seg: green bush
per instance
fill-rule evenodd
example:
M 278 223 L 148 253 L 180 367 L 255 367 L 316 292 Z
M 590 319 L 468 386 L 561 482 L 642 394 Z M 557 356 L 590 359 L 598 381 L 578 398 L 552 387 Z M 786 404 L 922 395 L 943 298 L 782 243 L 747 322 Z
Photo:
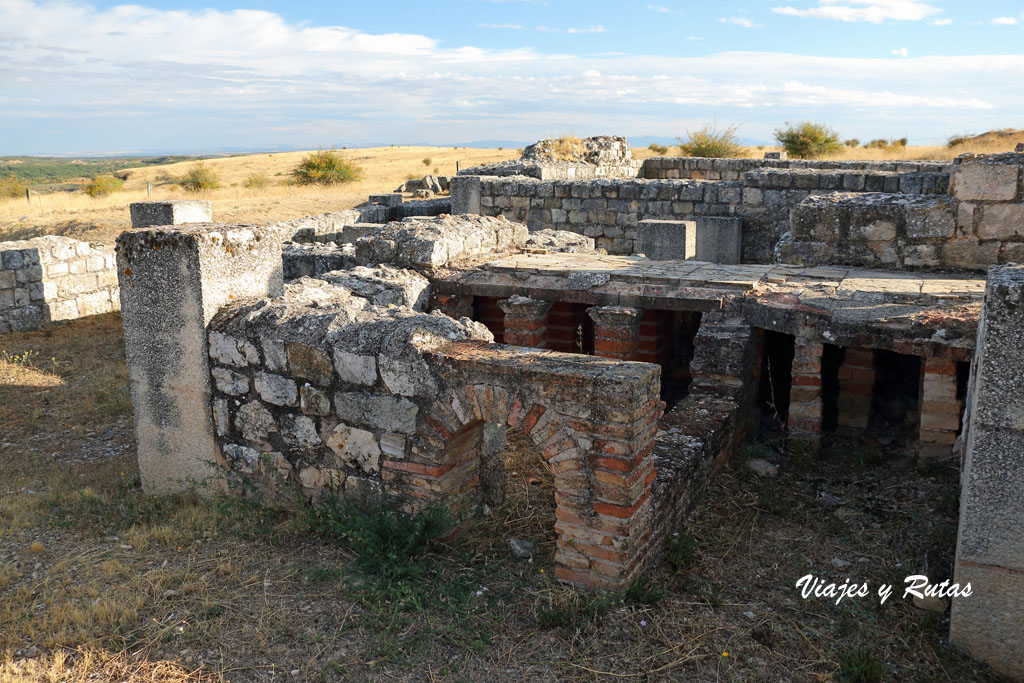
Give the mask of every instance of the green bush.
M 0 179 L 0 198 L 15 198 L 24 197 L 27 189 L 27 186 L 19 181 L 12 173 L 6 178 Z
M 267 187 L 269 183 L 269 180 L 266 172 L 258 172 L 250 174 L 246 179 L 245 184 L 245 188 L 256 189 L 261 189 Z
M 422 158 L 422 163 L 425 167 L 429 167 L 432 163 L 432 159 L 428 157 L 423 159 Z
M 417 577 L 421 570 L 417 558 L 426 552 L 430 542 L 442 536 L 451 528 L 452 520 L 447 510 L 440 508 L 429 508 L 413 515 L 380 506 L 362 509 L 332 493 L 321 504 L 305 508 L 307 523 L 317 533 L 329 539 L 345 544 L 357 553 L 356 564 L 366 572 L 373 575 L 384 585 L 392 585 L 404 579 Z
M 213 170 L 205 165 L 201 160 L 190 165 L 185 174 L 179 179 L 178 184 L 184 189 L 193 192 L 216 189 L 220 186 L 219 178 Z
M 687 131 L 687 139 L 678 138 L 680 150 L 683 156 L 721 158 L 732 158 L 741 156 L 743 150 L 736 139 L 737 125 L 729 126 L 719 130 L 715 124 L 710 124 L 695 132 Z
M 121 190 L 123 187 L 123 180 L 110 175 L 101 175 L 96 177 L 90 182 L 82 187 L 83 192 L 92 197 L 102 197 Z
M 344 159 L 337 150 L 321 150 L 307 155 L 293 171 L 292 175 L 297 183 L 309 185 L 330 185 L 355 181 L 359 180 L 362 174 L 362 169 Z
M 661 155 L 665 155 L 668 151 L 668 147 L 666 146 L 655 143 L 651 143 L 649 149 L 656 154 Z
M 842 149 L 838 134 L 833 130 L 825 125 L 808 121 L 792 125 L 787 122 L 785 128 L 777 129 L 774 134 L 776 139 L 791 157 L 805 159 L 818 158 L 836 153 Z
M 860 146 L 860 140 L 855 138 L 853 139 L 844 140 L 843 144 L 848 147 L 853 148 Z

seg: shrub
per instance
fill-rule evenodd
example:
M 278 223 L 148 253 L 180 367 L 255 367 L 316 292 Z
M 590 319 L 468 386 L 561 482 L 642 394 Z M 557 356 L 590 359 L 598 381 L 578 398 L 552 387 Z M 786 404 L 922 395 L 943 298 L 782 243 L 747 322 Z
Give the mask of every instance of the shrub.
M 205 165 L 201 160 L 190 165 L 184 176 L 179 179 L 178 184 L 187 191 L 196 192 L 215 189 L 220 186 L 219 178 L 213 170 Z
M 678 138 L 680 150 L 683 156 L 698 157 L 728 158 L 739 157 L 742 153 L 742 149 L 736 139 L 737 124 L 720 129 L 714 124 L 710 124 L 695 132 L 687 131 L 687 139 Z
M 269 183 L 269 179 L 266 172 L 256 172 L 251 174 L 246 178 L 245 187 L 253 189 L 259 189 L 267 187 Z
M 0 198 L 13 198 L 24 197 L 27 189 L 27 186 L 21 182 L 12 174 L 5 178 L 0 180 Z
M 865 145 L 866 148 L 875 149 L 880 149 L 884 150 L 890 148 L 890 142 L 884 139 L 874 139 Z
M 656 154 L 661 155 L 665 155 L 668 151 L 668 146 L 660 145 L 656 143 L 651 143 L 649 149 Z
M 300 184 L 329 185 L 357 181 L 362 176 L 362 169 L 346 160 L 337 151 L 338 150 L 320 150 L 306 156 L 292 172 L 294 179 Z
M 422 158 L 422 163 L 425 167 L 429 167 L 432 163 L 432 159 L 428 157 L 423 159 Z
M 853 139 L 844 140 L 843 144 L 848 147 L 853 148 L 860 146 L 860 140 L 855 138 Z
M 96 177 L 89 183 L 82 187 L 83 192 L 92 197 L 101 197 L 122 190 L 124 181 L 113 176 L 109 176 L 101 175 Z
M 870 649 L 862 648 L 840 655 L 840 668 L 835 675 L 838 680 L 850 683 L 874 683 L 882 681 L 885 670 L 884 665 L 876 659 Z
M 967 134 L 959 134 L 950 137 L 947 142 L 947 148 L 953 148 L 959 146 L 968 142 L 975 136 Z
M 822 124 L 807 121 L 792 125 L 787 122 L 786 127 L 775 131 L 775 138 L 790 156 L 804 159 L 817 158 L 841 151 L 838 135 L 834 130 Z

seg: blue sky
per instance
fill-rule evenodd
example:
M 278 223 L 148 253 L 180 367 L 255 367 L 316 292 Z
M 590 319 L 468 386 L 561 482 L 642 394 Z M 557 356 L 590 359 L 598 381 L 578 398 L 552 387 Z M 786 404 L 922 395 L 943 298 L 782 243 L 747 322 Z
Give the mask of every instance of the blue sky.
M 675 137 L 712 121 L 738 125 L 741 138 L 766 143 L 783 122 L 809 119 L 831 124 L 844 138 L 909 137 L 912 143 L 936 145 L 952 134 L 1024 125 L 1024 2 L 952 2 L 948 0 L 780 0 L 773 2 L 466 0 L 373 3 L 245 0 L 142 3 L 0 0 L 0 154 L 71 154 L 422 143 L 459 144 L 479 140 L 532 140 L 561 133 Z

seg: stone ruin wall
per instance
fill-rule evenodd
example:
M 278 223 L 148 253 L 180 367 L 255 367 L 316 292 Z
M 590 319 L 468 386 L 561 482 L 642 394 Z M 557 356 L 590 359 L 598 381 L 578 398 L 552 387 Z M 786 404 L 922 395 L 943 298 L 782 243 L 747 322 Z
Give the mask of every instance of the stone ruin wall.
M 948 191 L 949 174 L 885 171 L 758 170 L 743 173 L 742 180 L 726 181 L 698 180 L 638 180 L 544 181 L 523 177 L 460 176 L 452 179 L 453 213 L 479 213 L 483 215 L 501 215 L 527 224 L 531 230 L 550 229 L 574 231 L 595 238 L 597 246 L 615 254 L 633 254 L 636 248 L 638 222 L 648 219 L 671 220 L 707 216 L 736 216 L 743 220 L 742 243 L 743 262 L 764 263 L 775 261 L 775 246 L 789 229 L 790 211 L 810 196 L 841 191 L 942 195 Z
M 760 170 L 801 170 L 827 172 L 859 171 L 906 174 L 921 173 L 935 173 L 949 175 L 951 168 L 950 164 L 912 161 L 893 162 L 875 161 L 849 161 L 785 160 L 746 158 L 737 159 L 686 157 L 651 157 L 643 161 L 639 177 L 646 179 L 692 179 L 715 180 L 741 180 L 746 172 Z
M 0 333 L 37 329 L 49 323 L 109 312 L 120 308 L 113 249 L 97 247 L 68 237 L 45 236 L 22 241 L 0 242 Z

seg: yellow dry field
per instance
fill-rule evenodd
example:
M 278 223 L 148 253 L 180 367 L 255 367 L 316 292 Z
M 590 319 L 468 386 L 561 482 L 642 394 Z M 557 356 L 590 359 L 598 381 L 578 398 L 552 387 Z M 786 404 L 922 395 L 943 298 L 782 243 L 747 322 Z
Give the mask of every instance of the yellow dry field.
M 214 221 L 262 224 L 351 208 L 366 201 L 370 194 L 390 192 L 407 179 L 420 178 L 427 174 L 455 175 L 457 161 L 463 168 L 519 157 L 519 150 L 408 146 L 341 150 L 342 156 L 363 169 L 361 181 L 330 187 L 283 184 L 308 152 L 291 152 L 210 159 L 202 162 L 216 174 L 221 188 L 195 193 L 184 191 L 175 181 L 186 173 L 193 161 L 127 170 L 129 175 L 122 191 L 102 198 L 92 198 L 80 192 L 33 195 L 30 205 L 22 199 L 0 200 L 0 240 L 23 239 L 45 234 L 65 235 L 89 241 L 111 243 L 121 231 L 130 227 L 128 204 L 138 201 L 191 198 L 212 200 Z M 267 187 L 246 188 L 250 175 L 266 175 Z M 152 195 L 147 197 L 147 183 L 152 183 Z

